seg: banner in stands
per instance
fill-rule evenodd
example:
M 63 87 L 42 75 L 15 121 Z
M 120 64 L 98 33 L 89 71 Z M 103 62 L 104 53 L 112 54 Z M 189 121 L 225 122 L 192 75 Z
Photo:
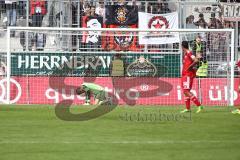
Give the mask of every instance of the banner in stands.
M 121 5 L 106 5 L 105 8 L 106 11 L 105 12 L 106 22 L 104 22 L 108 25 L 114 24 L 117 25 L 130 25 L 137 24 L 138 22 L 138 8 L 137 6 Z
M 224 20 L 233 21 L 240 21 L 240 4 L 238 3 L 221 3 L 223 10 L 223 16 Z
M 51 78 L 47 77 L 11 77 L 11 103 L 24 104 L 55 104 L 60 102 L 63 100 L 73 100 L 73 104 L 84 104 L 84 97 L 76 95 L 74 91 L 82 82 L 92 82 L 104 86 L 107 93 L 106 96 L 111 100 L 110 93 L 115 96 L 115 100 L 120 104 L 130 104 L 153 105 L 180 105 L 184 104 L 184 97 L 181 90 L 180 83 L 180 78 L 123 78 L 118 77 L 113 79 L 105 77 L 97 77 L 94 81 L 94 78 L 60 77 Z M 228 94 L 227 90 L 227 86 L 220 86 L 224 82 L 228 83 L 226 78 L 204 78 L 201 83 L 203 87 L 201 89 L 202 98 L 203 105 L 214 105 L 223 106 L 227 104 L 227 98 Z M 0 79 L 0 103 L 6 103 L 6 79 Z M 236 106 L 240 104 L 240 98 L 237 92 L 239 80 L 235 79 L 235 88 L 234 97 Z M 192 91 L 198 96 L 199 91 L 196 83 L 195 82 Z M 51 86 L 53 82 L 55 86 Z M 74 85 L 71 87 L 68 85 Z
M 178 29 L 178 23 L 179 25 L 178 17 L 178 13 L 176 12 L 165 14 L 153 14 L 141 12 L 138 13 L 139 19 L 139 28 L 142 29 Z M 179 38 L 179 34 L 177 33 L 153 32 L 149 32 L 151 33 L 139 33 L 139 44 L 162 44 L 175 43 L 179 43 L 180 39 Z
M 103 28 L 103 17 L 97 16 L 83 16 L 82 19 L 82 26 L 83 28 L 87 28 L 96 29 Z M 91 44 L 101 44 L 101 32 L 97 31 L 87 31 L 89 32 L 84 32 L 82 38 L 82 43 Z
M 55 53 L 12 53 L 11 60 L 11 76 L 47 76 L 51 75 L 56 76 L 66 76 L 70 77 L 75 76 L 83 77 L 94 76 L 106 77 L 110 76 L 110 69 L 111 63 L 115 55 L 110 53 L 105 53 L 99 54 L 93 53 L 89 54 L 79 53 L 59 53 L 53 52 Z M 149 63 L 153 64 L 156 68 L 157 72 L 154 76 L 159 77 L 180 77 L 180 54 L 143 54 L 139 53 L 131 54 L 123 53 L 122 57 L 125 67 L 126 68 L 134 62 L 141 57 L 143 57 L 148 60 Z M 120 52 L 115 54 L 121 54 Z
M 138 44 L 137 37 L 137 33 L 135 32 L 109 32 L 105 38 L 104 37 L 104 41 L 102 47 L 105 49 L 119 51 L 133 51 L 138 52 L 140 48 L 140 47 Z M 137 25 L 126 25 L 128 26 L 120 25 L 109 25 L 106 27 L 111 28 L 137 28 Z

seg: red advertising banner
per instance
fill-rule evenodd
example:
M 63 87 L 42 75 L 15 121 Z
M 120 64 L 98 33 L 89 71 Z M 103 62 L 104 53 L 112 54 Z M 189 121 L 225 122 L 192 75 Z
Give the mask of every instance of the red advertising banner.
M 99 77 L 94 80 L 94 83 L 104 86 L 106 91 L 106 95 L 109 99 L 113 99 L 117 100 L 119 104 L 124 104 L 153 105 L 179 105 L 183 104 L 183 95 L 180 86 L 180 78 L 123 78 L 118 77 L 113 79 L 104 77 Z M 11 82 L 11 103 L 22 104 L 56 104 L 63 100 L 73 100 L 73 104 L 83 104 L 85 97 L 76 95 L 74 92 L 77 87 L 83 82 L 93 82 L 93 78 L 59 77 L 52 78 L 46 77 L 12 77 Z M 201 89 L 199 89 L 197 80 L 196 80 L 192 91 L 198 96 L 201 94 L 203 105 L 218 106 L 223 106 L 227 105 L 228 90 L 226 84 L 227 80 L 224 78 L 205 78 L 201 80 Z M 6 103 L 6 79 L 0 79 L 0 103 Z M 239 83 L 239 79 L 235 79 L 235 90 L 234 97 L 236 106 L 240 104 L 240 99 L 237 91 Z

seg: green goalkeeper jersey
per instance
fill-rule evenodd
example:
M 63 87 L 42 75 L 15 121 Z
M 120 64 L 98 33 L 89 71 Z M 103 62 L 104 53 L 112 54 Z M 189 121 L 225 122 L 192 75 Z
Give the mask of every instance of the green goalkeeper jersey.
M 104 90 L 104 88 L 96 84 L 92 83 L 84 83 L 82 84 L 84 91 L 88 92 L 89 91 L 95 95 L 95 96 L 102 93 Z

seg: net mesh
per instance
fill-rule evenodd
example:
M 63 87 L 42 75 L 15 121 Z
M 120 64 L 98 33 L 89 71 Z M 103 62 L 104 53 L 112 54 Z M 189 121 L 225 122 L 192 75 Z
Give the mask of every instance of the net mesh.
M 214 105 L 223 106 L 229 104 L 230 96 L 230 90 L 231 70 L 230 60 L 231 56 L 230 52 L 231 32 L 224 31 L 214 32 L 180 32 L 176 31 L 166 32 L 136 31 L 120 30 L 75 30 L 36 30 L 26 29 L 18 29 L 14 30 L 15 36 L 10 38 L 11 66 L 11 78 L 17 81 L 18 85 L 11 83 L 11 101 L 13 103 L 19 93 L 22 96 L 15 102 L 27 104 L 53 104 L 68 99 L 73 100 L 73 104 L 82 104 L 84 101 L 84 97 L 75 95 L 74 89 L 79 86 L 82 82 L 92 82 L 104 86 L 107 92 L 112 93 L 120 104 L 167 105 L 176 105 L 183 104 L 183 97 L 180 85 L 183 52 L 180 45 L 180 41 L 188 41 L 193 54 L 198 54 L 200 51 L 204 58 L 202 60 L 207 71 L 205 75 L 201 75 L 195 80 L 192 91 L 199 97 L 204 105 Z M 196 42 L 199 37 L 201 44 L 200 50 Z M 170 37 L 175 37 L 176 42 L 168 41 Z M 148 40 L 141 40 L 141 36 Z

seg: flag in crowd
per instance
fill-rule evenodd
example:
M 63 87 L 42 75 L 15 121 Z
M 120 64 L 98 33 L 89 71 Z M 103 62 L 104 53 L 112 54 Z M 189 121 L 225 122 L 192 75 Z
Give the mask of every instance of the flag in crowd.
M 139 19 L 139 23 L 138 21 L 139 29 L 178 29 L 178 22 L 179 24 L 178 17 L 178 13 L 176 12 L 174 12 L 166 14 L 153 14 L 141 12 L 138 13 Z M 140 33 L 139 36 L 139 44 L 160 44 L 175 43 L 179 42 L 179 35 L 176 33 L 152 32 L 148 33 Z
M 103 28 L 103 17 L 99 16 L 83 16 L 82 19 L 82 26 L 83 28 L 98 29 Z M 82 39 L 82 43 L 88 43 L 86 44 L 91 43 L 89 44 L 101 43 L 101 32 L 97 31 L 87 31 L 89 32 L 84 32 L 83 35 Z
M 106 11 L 105 13 L 106 19 L 106 24 L 109 25 L 113 24 L 118 25 L 130 25 L 137 24 L 138 22 L 138 10 L 136 6 L 120 5 L 108 5 L 105 7 Z
M 107 37 L 106 40 L 106 44 L 110 50 L 116 50 L 118 51 L 123 50 L 138 51 L 136 50 L 140 47 L 137 44 L 137 33 L 135 32 L 126 32 L 123 31 L 119 32 L 109 32 Z M 111 24 L 113 25 L 108 25 L 109 28 L 137 28 L 137 25 L 117 25 Z

